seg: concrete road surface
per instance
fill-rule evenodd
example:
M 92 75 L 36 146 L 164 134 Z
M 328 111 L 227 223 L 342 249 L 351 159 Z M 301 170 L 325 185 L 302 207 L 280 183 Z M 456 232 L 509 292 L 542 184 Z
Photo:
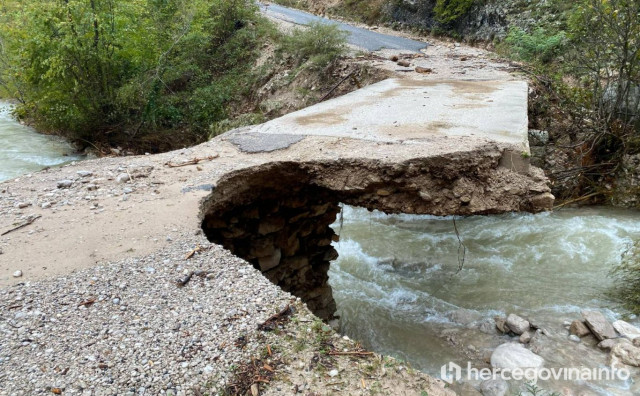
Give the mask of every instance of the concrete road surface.
M 377 51 L 384 48 L 389 49 L 404 50 L 416 52 L 426 47 L 426 43 L 404 38 L 379 33 L 360 28 L 347 24 L 335 21 L 298 10 L 289 8 L 274 4 L 266 4 L 258 3 L 262 11 L 271 17 L 283 20 L 292 23 L 302 25 L 307 25 L 312 22 L 318 22 L 326 24 L 334 24 L 339 26 L 341 30 L 349 33 L 348 42 L 353 45 L 363 48 L 369 51 Z

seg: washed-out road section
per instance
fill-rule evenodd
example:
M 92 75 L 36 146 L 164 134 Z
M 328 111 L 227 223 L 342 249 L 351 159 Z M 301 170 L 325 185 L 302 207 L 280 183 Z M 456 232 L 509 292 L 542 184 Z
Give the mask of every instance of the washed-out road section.
M 280 350 L 294 350 L 283 338 L 259 333 L 256 326 L 278 310 L 296 294 L 319 316 L 330 317 L 335 307 L 325 274 L 335 254 L 330 243 L 338 238 L 327 229 L 339 210 L 338 202 L 391 212 L 470 215 L 522 211 L 537 212 L 551 209 L 553 199 L 541 170 L 528 166 L 526 83 L 509 81 L 447 81 L 391 79 L 263 124 L 231 131 L 198 146 L 156 155 L 96 159 L 28 175 L 0 184 L 0 235 L 0 314 L 0 381 L 11 394 L 37 394 L 61 385 L 70 394 L 100 388 L 103 394 L 121 394 L 144 387 L 150 394 L 187 394 L 192 387 L 208 383 L 217 390 L 232 377 L 230 369 L 265 351 L 263 342 L 278 343 Z M 361 379 L 346 380 L 337 391 L 326 384 L 336 379 L 322 377 L 313 384 L 293 358 L 279 366 L 295 384 L 273 383 L 273 393 L 301 389 L 358 393 Z M 447 394 L 442 384 L 420 374 L 409 376 L 390 369 L 385 387 L 420 378 L 419 384 L 406 394 Z M 348 359 L 334 362 L 343 377 L 357 373 Z M 181 288 L 175 283 L 193 271 L 206 271 Z M 302 328 L 311 313 L 301 307 Z M 248 340 L 246 347 L 237 347 L 239 340 Z

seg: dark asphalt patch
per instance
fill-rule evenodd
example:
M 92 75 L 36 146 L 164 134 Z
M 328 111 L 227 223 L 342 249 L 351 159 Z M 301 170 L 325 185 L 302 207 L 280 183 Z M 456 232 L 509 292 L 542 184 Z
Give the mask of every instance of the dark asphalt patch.
M 225 139 L 238 147 L 241 151 L 248 153 L 269 152 L 287 148 L 294 144 L 303 140 L 305 136 L 285 134 L 271 134 L 248 132 L 246 133 L 233 133 Z

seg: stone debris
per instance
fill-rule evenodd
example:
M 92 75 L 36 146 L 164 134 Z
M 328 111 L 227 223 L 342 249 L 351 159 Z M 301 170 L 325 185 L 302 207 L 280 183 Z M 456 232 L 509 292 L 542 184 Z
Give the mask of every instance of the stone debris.
M 520 335 L 529 330 L 530 326 L 530 322 L 526 320 L 515 314 L 510 314 L 507 318 L 506 323 L 508 327 L 511 331 L 517 335 Z
M 491 366 L 495 368 L 505 369 L 528 368 L 541 368 L 544 364 L 544 359 L 524 347 L 519 343 L 508 343 L 498 346 L 491 355 Z
M 73 182 L 74 181 L 65 179 L 66 180 L 61 180 L 57 182 L 57 187 L 60 189 L 70 188 L 73 184 Z
M 612 357 L 617 358 L 621 363 L 632 366 L 636 367 L 640 367 L 640 348 L 630 343 L 623 342 L 619 342 L 612 347 L 611 352 Z
M 505 396 L 509 389 L 509 385 L 505 380 L 501 379 L 492 379 L 483 381 L 480 385 L 480 390 L 483 396 Z
M 571 335 L 575 335 L 579 337 L 584 337 L 590 334 L 591 334 L 591 332 L 585 323 L 585 322 L 578 320 L 576 320 L 571 323 L 570 328 L 569 330 Z
M 601 312 L 595 311 L 590 311 L 586 310 L 581 313 L 584 319 L 586 324 L 591 331 L 599 341 L 606 339 L 619 337 L 616 331 L 612 325 L 607 320 Z
M 626 338 L 633 340 L 640 338 L 640 329 L 637 327 L 625 321 L 621 320 L 618 320 L 612 323 L 613 328 L 621 335 Z

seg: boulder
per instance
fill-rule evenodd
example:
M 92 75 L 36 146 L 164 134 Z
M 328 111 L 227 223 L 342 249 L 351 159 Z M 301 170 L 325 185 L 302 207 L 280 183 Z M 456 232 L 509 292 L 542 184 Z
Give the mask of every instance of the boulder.
M 624 337 L 633 340 L 640 337 L 640 329 L 637 327 L 625 321 L 621 320 L 616 320 L 612 325 L 617 332 Z
M 509 329 L 515 334 L 520 335 L 529 330 L 531 324 L 526 320 L 515 314 L 510 314 L 507 318 L 506 323 Z
M 73 185 L 73 181 L 71 180 L 61 180 L 57 182 L 57 188 L 62 189 L 69 188 Z
M 530 331 L 525 331 L 519 338 L 519 342 L 525 344 L 529 343 L 534 333 L 533 333 Z
M 493 335 L 497 334 L 497 328 L 495 323 L 489 319 L 483 321 L 478 325 L 478 329 L 483 333 L 486 334 Z
M 271 216 L 262 220 L 259 225 L 258 230 L 259 235 L 265 235 L 279 231 L 283 229 L 286 223 L 286 221 L 284 218 L 276 216 Z
M 611 354 L 619 359 L 619 361 L 625 364 L 636 367 L 640 367 L 640 348 L 633 345 L 633 344 L 625 342 L 618 342 L 611 350 Z
M 433 72 L 433 69 L 424 67 L 417 66 L 415 69 L 415 72 L 423 74 L 428 74 Z
M 495 368 L 505 369 L 528 368 L 541 368 L 544 364 L 544 359 L 536 354 L 530 351 L 520 344 L 518 343 L 508 343 L 498 346 L 491 355 L 491 366 Z
M 532 336 L 528 346 L 531 351 L 535 353 L 539 353 L 543 350 L 549 346 L 548 338 L 544 334 L 542 330 L 538 329 Z
M 480 390 L 483 396 L 503 396 L 508 392 L 509 387 L 506 381 L 498 378 L 499 379 L 484 380 L 480 385 Z
M 116 178 L 116 182 L 121 184 L 124 183 L 128 182 L 131 178 L 129 174 L 127 173 L 119 173 Z
M 585 320 L 586 324 L 591 331 L 596 337 L 597 339 L 601 341 L 605 339 L 615 338 L 618 337 L 616 331 L 612 325 L 608 322 L 602 313 L 595 311 L 582 311 L 582 315 Z
M 571 335 L 575 335 L 579 337 L 583 337 L 588 335 L 592 333 L 584 322 L 579 320 L 576 320 L 571 323 L 570 328 L 569 330 Z
M 84 170 L 82 170 L 75 172 L 81 177 L 89 177 L 93 175 L 93 172 Z
M 598 345 L 599 348 L 605 350 L 609 350 L 613 349 L 613 347 L 619 343 L 623 342 L 627 343 L 631 343 L 632 342 L 625 338 L 618 338 L 616 339 L 608 339 L 601 341 Z
M 502 333 L 509 333 L 510 331 L 506 324 L 506 318 L 500 317 L 495 317 L 494 319 L 496 328 Z

